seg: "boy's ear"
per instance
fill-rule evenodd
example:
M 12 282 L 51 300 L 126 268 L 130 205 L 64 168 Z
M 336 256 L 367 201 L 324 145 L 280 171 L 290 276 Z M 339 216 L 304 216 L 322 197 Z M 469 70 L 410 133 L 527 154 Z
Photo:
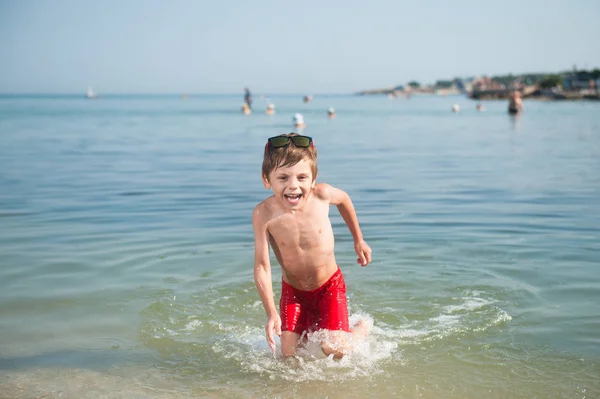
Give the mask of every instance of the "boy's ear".
M 267 177 L 263 174 L 262 177 L 263 184 L 264 186 L 267 190 L 271 189 L 271 185 Z

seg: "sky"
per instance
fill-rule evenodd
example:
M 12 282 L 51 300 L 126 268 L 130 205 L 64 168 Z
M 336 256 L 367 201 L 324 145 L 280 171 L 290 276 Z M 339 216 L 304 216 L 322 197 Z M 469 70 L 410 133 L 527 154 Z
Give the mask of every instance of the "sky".
M 349 93 L 365 89 L 391 87 L 415 80 L 426 83 L 457 77 L 533 72 L 552 72 L 600 67 L 600 0 L 509 0 L 501 1 L 431 0 L 411 1 L 395 0 L 343 1 L 309 0 L 296 1 L 248 0 L 101 0 L 0 0 L 0 93 L 84 93 L 90 85 L 99 93 L 241 93 L 246 85 L 255 93 Z

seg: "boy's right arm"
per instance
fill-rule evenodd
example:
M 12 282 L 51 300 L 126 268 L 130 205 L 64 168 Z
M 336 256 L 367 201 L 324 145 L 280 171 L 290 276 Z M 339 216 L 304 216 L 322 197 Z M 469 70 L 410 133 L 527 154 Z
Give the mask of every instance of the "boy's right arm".
M 266 226 L 266 221 L 260 209 L 260 205 L 255 208 L 252 216 L 252 220 L 254 233 L 255 258 L 254 263 L 254 279 L 259 295 L 268 318 L 265 328 L 267 342 L 274 353 L 276 348 L 274 334 L 281 335 L 281 320 L 276 308 L 273 296 L 272 278 L 269 253 L 268 232 Z

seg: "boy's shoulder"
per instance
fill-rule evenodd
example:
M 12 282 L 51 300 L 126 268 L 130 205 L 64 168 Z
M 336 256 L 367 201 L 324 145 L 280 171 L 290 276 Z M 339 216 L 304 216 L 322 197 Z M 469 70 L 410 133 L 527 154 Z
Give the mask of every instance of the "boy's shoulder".
M 316 197 L 322 200 L 327 200 L 330 198 L 331 194 L 331 190 L 332 186 L 326 183 L 317 183 L 313 189 L 313 192 Z
M 275 195 L 271 195 L 260 202 L 255 206 L 255 210 L 269 208 L 273 206 L 274 196 Z
M 257 204 L 254 209 L 253 212 L 254 217 L 262 216 L 263 217 L 268 217 L 274 211 L 275 207 L 275 200 L 274 196 L 270 196 Z

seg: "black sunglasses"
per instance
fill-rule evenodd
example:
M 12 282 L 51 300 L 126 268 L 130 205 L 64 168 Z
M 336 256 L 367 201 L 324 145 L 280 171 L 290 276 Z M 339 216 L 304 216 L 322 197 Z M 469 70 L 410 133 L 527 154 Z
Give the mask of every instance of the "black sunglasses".
M 307 136 L 297 135 L 299 136 L 276 136 L 269 138 L 267 143 L 266 150 L 270 146 L 274 148 L 279 148 L 286 147 L 291 141 L 296 147 L 303 148 L 307 148 L 314 145 L 313 141 L 311 137 Z

